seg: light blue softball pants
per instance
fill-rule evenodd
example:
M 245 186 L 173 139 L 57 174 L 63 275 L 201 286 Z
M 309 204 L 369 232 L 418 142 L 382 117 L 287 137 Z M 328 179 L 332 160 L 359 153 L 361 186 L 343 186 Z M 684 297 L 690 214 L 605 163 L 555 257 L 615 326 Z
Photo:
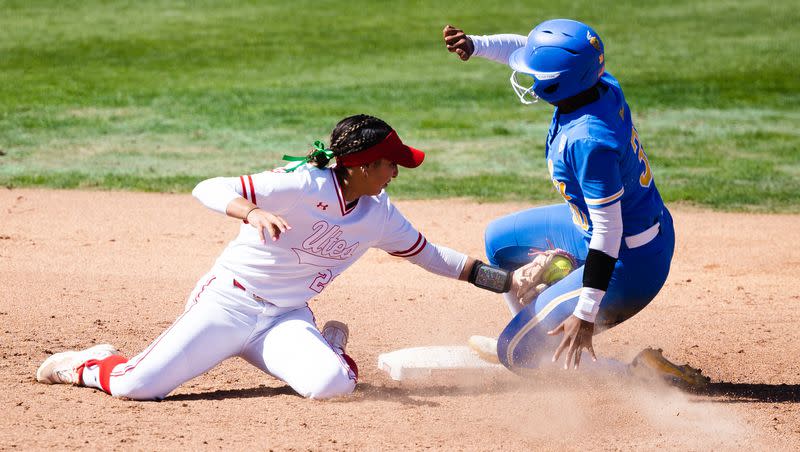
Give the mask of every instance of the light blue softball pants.
M 577 258 L 579 266 L 565 278 L 549 287 L 515 316 L 500 335 L 498 341 L 498 358 L 508 369 L 540 367 L 543 362 L 548 362 L 562 338 L 545 334 L 571 315 L 576 306 L 582 285 L 584 262 L 588 252 L 589 240 L 573 224 L 570 211 L 566 203 L 520 211 L 498 219 L 488 225 L 485 235 L 486 254 L 491 263 L 508 270 L 513 270 L 531 261 L 530 251 L 561 248 L 571 253 Z M 665 206 L 660 216 L 653 219 L 653 224 L 660 223 L 658 234 L 646 244 L 630 249 L 623 238 L 618 260 L 595 322 L 595 334 L 619 324 L 643 309 L 657 294 L 667 278 L 674 249 L 675 238 L 671 215 Z

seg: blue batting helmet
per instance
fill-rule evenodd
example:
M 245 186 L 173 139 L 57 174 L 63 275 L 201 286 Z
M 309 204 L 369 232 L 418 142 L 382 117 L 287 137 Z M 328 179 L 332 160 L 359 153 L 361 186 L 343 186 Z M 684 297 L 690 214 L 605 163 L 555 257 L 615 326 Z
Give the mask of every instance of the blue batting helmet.
M 515 50 L 510 56 L 509 65 L 514 71 L 511 77 L 511 83 L 523 103 L 534 103 L 538 97 L 552 104 L 573 96 L 594 86 L 604 72 L 604 46 L 597 33 L 587 25 L 573 20 L 563 19 L 556 19 L 543 22 L 534 28 L 528 36 L 526 47 Z M 530 75 L 534 80 L 530 86 L 526 86 L 517 79 L 518 73 Z

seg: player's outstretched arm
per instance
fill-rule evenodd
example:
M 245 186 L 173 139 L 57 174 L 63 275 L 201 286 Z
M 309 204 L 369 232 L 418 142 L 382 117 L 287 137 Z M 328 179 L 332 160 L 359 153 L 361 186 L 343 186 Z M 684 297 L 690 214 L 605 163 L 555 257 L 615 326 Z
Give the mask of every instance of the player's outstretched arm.
M 511 291 L 515 293 L 520 290 L 519 282 L 521 278 L 515 277 L 514 273 L 494 266 L 488 265 L 477 259 L 444 246 L 438 245 L 422 240 L 421 248 L 415 251 L 415 247 L 400 253 L 390 252 L 393 256 L 404 257 L 409 261 L 435 274 L 466 281 L 480 288 L 499 293 Z
M 476 56 L 497 62 L 503 64 L 508 64 L 510 56 L 514 51 L 525 46 L 527 42 L 527 37 L 522 35 L 513 34 L 475 35 L 466 35 L 463 30 L 447 24 L 443 30 L 444 41 L 448 51 L 457 54 L 461 60 L 468 61 L 471 57 Z
M 386 225 L 383 232 L 383 238 L 373 246 L 387 251 L 390 255 L 403 258 L 435 274 L 466 281 L 478 287 L 498 293 L 504 293 L 512 290 L 516 293 L 519 289 L 517 282 L 521 278 L 514 278 L 513 272 L 484 263 L 479 260 L 445 246 L 437 245 L 428 241 L 402 214 L 394 205 L 390 205 Z

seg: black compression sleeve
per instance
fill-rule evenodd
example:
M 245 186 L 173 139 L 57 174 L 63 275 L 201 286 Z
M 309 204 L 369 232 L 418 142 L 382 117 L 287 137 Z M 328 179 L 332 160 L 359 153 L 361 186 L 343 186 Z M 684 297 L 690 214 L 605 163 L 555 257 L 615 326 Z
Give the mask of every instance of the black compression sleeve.
M 585 262 L 583 278 L 583 286 L 606 291 L 609 285 L 611 277 L 613 273 L 617 259 L 612 257 L 601 251 L 590 248 Z

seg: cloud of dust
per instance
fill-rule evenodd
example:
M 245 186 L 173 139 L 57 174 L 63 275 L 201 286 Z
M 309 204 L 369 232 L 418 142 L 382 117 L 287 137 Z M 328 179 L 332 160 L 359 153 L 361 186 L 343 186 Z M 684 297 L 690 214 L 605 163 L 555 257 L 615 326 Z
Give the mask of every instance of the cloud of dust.
M 661 381 L 645 381 L 625 373 L 623 364 L 605 359 L 600 365 L 586 366 L 579 372 L 552 368 L 536 370 L 523 378 L 498 382 L 495 389 L 509 396 L 494 398 L 499 404 L 487 406 L 487 415 L 499 416 L 509 429 L 543 447 L 566 448 L 591 447 L 596 450 L 600 446 L 618 448 L 664 447 L 678 449 L 738 449 L 752 446 L 757 440 L 728 404 L 721 404 L 686 393 Z

